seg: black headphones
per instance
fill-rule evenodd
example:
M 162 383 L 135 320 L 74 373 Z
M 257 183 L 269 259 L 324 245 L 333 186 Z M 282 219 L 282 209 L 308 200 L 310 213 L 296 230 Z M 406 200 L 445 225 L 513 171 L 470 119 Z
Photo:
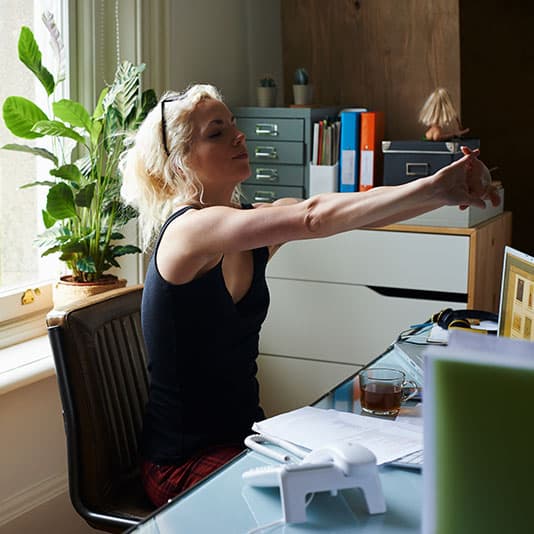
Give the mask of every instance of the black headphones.
M 432 316 L 432 322 L 436 322 L 442 328 L 447 329 L 450 327 L 471 329 L 471 321 L 489 321 L 498 322 L 498 315 L 494 313 L 490 312 L 475 310 L 454 310 L 450 308 L 447 308 Z

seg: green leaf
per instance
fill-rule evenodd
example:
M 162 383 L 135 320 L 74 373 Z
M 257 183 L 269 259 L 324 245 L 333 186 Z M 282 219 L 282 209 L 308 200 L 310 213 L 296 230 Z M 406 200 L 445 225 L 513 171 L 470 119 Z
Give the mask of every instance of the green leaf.
M 141 124 L 148 114 L 156 105 L 158 100 L 155 91 L 152 89 L 148 89 L 142 93 L 141 105 L 138 111 L 133 127 L 135 130 Z
M 92 257 L 88 256 L 89 257 L 79 259 L 76 263 L 76 266 L 79 271 L 84 272 L 91 273 L 95 273 L 97 272 L 96 267 L 96 265 Z
M 136 66 L 126 60 L 117 67 L 113 83 L 103 103 L 104 110 L 112 108 L 117 112 L 117 118 L 123 126 L 137 103 L 139 96 L 140 74 L 145 68 L 144 64 Z
M 56 220 L 56 219 L 49 214 L 46 210 L 42 210 L 42 219 L 45 226 L 45 228 L 49 229 L 50 228 L 55 224 Z
M 28 139 L 33 139 L 44 136 L 41 133 L 33 131 L 34 125 L 41 121 L 45 121 L 49 118 L 39 107 L 29 100 L 25 98 L 17 96 L 11 96 L 6 98 L 3 105 L 3 119 L 8 129 L 16 136 Z
M 125 238 L 125 237 L 122 233 L 118 232 L 112 232 L 111 237 L 110 235 L 110 240 L 120 240 Z
M 55 82 L 52 75 L 41 63 L 42 56 L 38 45 L 30 28 L 23 26 L 20 33 L 18 44 L 18 50 L 19 58 L 39 80 L 45 89 L 48 95 L 51 95 L 55 87 Z
M 86 252 L 86 247 L 83 242 L 81 242 L 77 240 L 73 240 L 66 243 L 61 246 L 61 251 L 64 253 L 81 253 Z
M 104 111 L 103 103 L 106 96 L 110 88 L 106 87 L 101 91 L 101 92 L 96 106 L 94 111 L 93 114 L 92 118 L 96 120 L 102 118 Z
M 2 147 L 2 149 L 22 152 L 31 153 L 31 154 L 45 158 L 53 162 L 57 167 L 58 163 L 58 160 L 56 156 L 46 149 L 45 148 L 26 146 L 28 145 L 12 144 L 7 144 Z
M 65 164 L 58 168 L 50 170 L 50 174 L 59 178 L 72 181 L 76 183 L 80 182 L 82 178 L 82 175 L 78 167 L 74 164 Z
M 94 194 L 95 187 L 96 183 L 91 183 L 84 187 L 76 194 L 75 199 L 75 203 L 77 206 L 89 208 L 91 204 Z
M 37 247 L 42 248 L 48 248 L 54 246 L 59 246 L 61 243 L 61 234 L 62 228 L 58 228 L 57 226 L 54 226 L 41 233 L 34 239 L 34 243 Z
M 112 257 L 118 257 L 127 254 L 140 253 L 141 249 L 136 246 L 132 245 L 118 245 L 110 248 L 111 256 Z
M 90 134 L 90 141 L 92 146 L 97 146 L 98 144 L 99 138 L 101 133 L 103 129 L 103 120 L 99 119 L 92 119 L 92 122 Z
M 52 187 L 57 184 L 55 183 L 57 182 L 49 181 L 37 181 L 29 183 L 20 186 L 20 189 L 24 189 L 36 186 L 41 186 Z
M 75 101 L 67 99 L 63 99 L 53 103 L 53 110 L 55 115 L 63 121 L 72 125 L 72 126 L 84 128 L 87 132 L 91 132 L 91 121 L 89 113 L 83 105 Z
M 46 208 L 51 216 L 59 220 L 67 218 L 78 218 L 76 211 L 72 190 L 64 183 L 59 183 L 50 189 L 47 196 L 47 203 Z
M 41 256 L 44 257 L 49 255 L 60 251 L 61 249 L 62 248 L 58 245 L 49 248 L 41 253 Z
M 51 120 L 43 120 L 38 122 L 33 126 L 32 131 L 39 133 L 43 135 L 48 135 L 58 137 L 65 137 L 70 138 L 76 141 L 81 144 L 85 144 L 85 139 L 81 136 L 74 130 L 68 127 L 60 121 Z

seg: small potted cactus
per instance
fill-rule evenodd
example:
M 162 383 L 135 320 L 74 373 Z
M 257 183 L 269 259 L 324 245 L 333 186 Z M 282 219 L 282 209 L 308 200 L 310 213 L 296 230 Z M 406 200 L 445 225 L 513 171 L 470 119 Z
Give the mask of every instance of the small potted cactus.
M 294 76 L 293 92 L 295 105 L 304 105 L 302 106 L 310 105 L 312 100 L 312 86 L 309 82 L 309 77 L 308 73 L 306 69 L 301 67 L 296 69 Z
M 276 100 L 277 88 L 275 80 L 271 76 L 267 75 L 259 79 L 259 84 L 257 88 L 257 101 L 259 107 L 274 107 L 276 104 Z

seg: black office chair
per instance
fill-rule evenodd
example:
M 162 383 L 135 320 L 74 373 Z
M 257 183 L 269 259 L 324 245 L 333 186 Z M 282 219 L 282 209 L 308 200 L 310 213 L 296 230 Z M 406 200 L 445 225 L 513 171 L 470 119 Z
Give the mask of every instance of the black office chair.
M 47 318 L 48 332 L 54 356 L 62 405 L 67 446 L 69 490 L 71 500 L 76 511 L 94 528 L 110 532 L 121 532 L 136 524 L 155 509 L 144 494 L 139 473 L 138 441 L 142 423 L 142 415 L 148 392 L 148 382 L 145 347 L 141 332 L 140 313 L 142 286 L 134 286 L 111 291 L 82 300 L 64 308 L 50 312 Z

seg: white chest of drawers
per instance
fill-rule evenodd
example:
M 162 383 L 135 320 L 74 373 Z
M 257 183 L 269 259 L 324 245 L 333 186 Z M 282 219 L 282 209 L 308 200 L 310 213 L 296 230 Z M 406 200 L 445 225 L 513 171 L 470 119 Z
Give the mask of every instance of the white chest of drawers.
M 421 322 L 444 307 L 497 310 L 504 246 L 511 241 L 511 214 L 506 212 L 474 228 L 441 228 L 394 226 L 377 230 L 359 230 L 323 239 L 302 241 L 286 244 L 275 254 L 268 267 L 267 274 L 271 295 L 270 311 L 261 332 L 260 345 L 259 374 L 262 404 L 269 415 L 294 408 L 313 401 L 347 376 L 379 355 L 408 325 Z

